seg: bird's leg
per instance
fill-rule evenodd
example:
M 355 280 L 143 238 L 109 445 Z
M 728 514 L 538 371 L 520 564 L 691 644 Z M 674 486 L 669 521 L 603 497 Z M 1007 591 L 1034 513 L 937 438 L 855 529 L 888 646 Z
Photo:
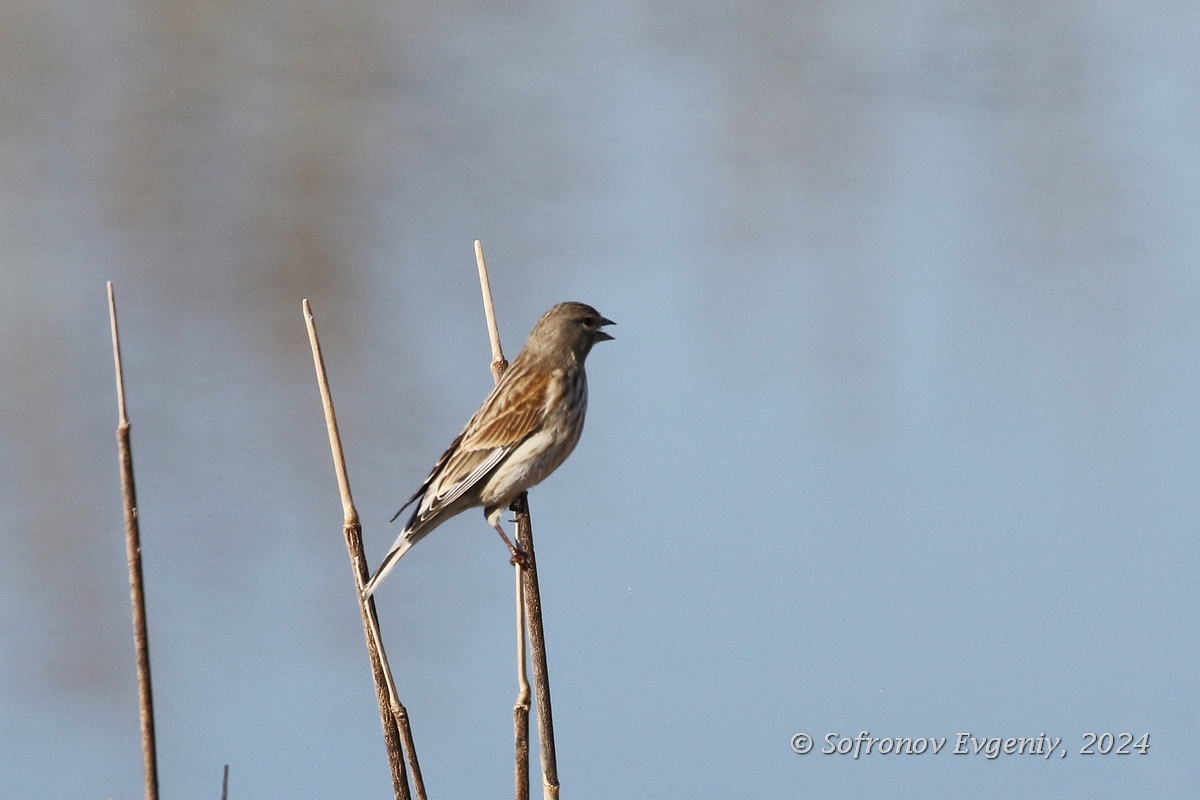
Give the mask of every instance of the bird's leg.
M 493 523 L 494 528 L 500 536 L 510 552 L 511 556 L 510 563 L 519 564 L 525 569 L 528 560 L 525 552 L 519 549 L 512 543 L 503 530 L 498 521 Z

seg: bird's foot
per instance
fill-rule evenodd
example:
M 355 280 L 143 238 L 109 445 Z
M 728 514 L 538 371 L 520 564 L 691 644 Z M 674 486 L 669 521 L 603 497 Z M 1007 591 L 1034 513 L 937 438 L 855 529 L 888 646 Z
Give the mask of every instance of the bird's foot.
M 510 554 L 511 552 L 510 565 L 518 566 L 523 570 L 528 570 L 531 562 L 528 553 L 515 547 L 511 547 Z
M 505 533 L 498 523 L 493 526 L 500 536 L 511 554 L 510 563 L 514 565 L 518 565 L 527 570 L 530 560 L 527 553 L 515 546 Z

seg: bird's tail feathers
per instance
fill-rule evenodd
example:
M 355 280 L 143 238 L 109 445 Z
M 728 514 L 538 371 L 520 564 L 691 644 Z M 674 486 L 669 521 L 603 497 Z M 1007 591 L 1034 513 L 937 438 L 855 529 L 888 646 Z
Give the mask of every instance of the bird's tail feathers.
M 425 493 L 427 486 L 422 486 L 414 495 L 407 500 L 389 521 L 389 524 L 394 523 L 404 510 Z
M 400 559 L 415 542 L 416 538 L 409 538 L 407 530 L 396 542 L 384 558 L 376 572 L 363 587 L 363 600 L 370 598 L 384 579 L 396 565 Z

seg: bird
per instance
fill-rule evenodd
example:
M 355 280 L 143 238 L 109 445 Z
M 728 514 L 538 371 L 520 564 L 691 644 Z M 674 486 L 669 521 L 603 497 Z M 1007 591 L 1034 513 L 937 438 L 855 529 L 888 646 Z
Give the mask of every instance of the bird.
M 486 399 L 435 464 L 427 478 L 391 520 L 398 518 L 405 508 L 417 501 L 416 509 L 362 592 L 364 600 L 371 597 L 402 556 L 414 545 L 445 521 L 471 508 L 483 506 L 485 518 L 500 535 L 516 561 L 524 555 L 509 541 L 498 518 L 522 492 L 546 479 L 573 451 L 582 433 L 587 404 L 585 361 L 595 343 L 615 338 L 602 328 L 616 324 L 585 303 L 565 302 L 551 307 L 535 324 L 525 344 Z

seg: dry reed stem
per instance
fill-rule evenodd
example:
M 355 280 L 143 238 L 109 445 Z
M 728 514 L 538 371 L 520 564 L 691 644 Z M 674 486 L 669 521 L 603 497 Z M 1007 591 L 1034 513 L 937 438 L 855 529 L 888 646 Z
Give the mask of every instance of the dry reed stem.
M 133 626 L 137 665 L 140 722 L 142 744 L 145 800 L 158 800 L 157 758 L 154 715 L 140 540 L 139 518 L 136 496 L 130 437 L 130 424 L 127 416 L 117 318 L 113 285 L 110 280 L 107 285 L 119 417 L 116 435 L 118 443 Z
M 525 555 L 524 583 L 525 601 L 532 659 L 537 710 L 544 800 L 559 800 L 559 789 L 548 668 L 536 559 L 527 494 L 523 492 L 511 506 L 516 515 L 516 545 Z
M 517 672 L 518 694 L 513 710 L 514 718 L 516 770 L 515 775 L 515 800 L 530 800 L 530 791 L 528 770 L 529 760 L 529 718 L 531 691 L 527 675 L 526 624 L 524 581 L 523 570 L 519 564 L 514 564 L 517 641 Z
M 532 642 L 533 662 L 544 800 L 557 800 L 559 792 L 548 673 L 537 571 L 528 506 L 527 493 L 523 492 L 511 506 L 517 517 L 517 547 L 525 553 L 525 568 L 516 563 L 518 620 L 518 675 L 519 695 L 514 710 L 514 724 L 516 732 L 516 800 L 526 800 L 529 796 L 528 773 L 528 723 L 529 687 L 525 672 L 525 637 L 527 629 Z M 497 384 L 508 365 L 502 351 L 488 276 L 481 243 L 477 239 L 474 245 L 493 358 L 491 364 L 494 380 Z
M 518 695 L 513 709 L 515 750 L 515 800 L 529 800 L 529 714 L 531 693 L 527 675 L 527 623 L 525 609 L 524 576 L 521 565 L 514 562 L 515 576 L 516 640 Z M 475 239 L 474 246 L 492 355 L 491 368 L 496 385 L 509 365 L 503 354 L 486 265 L 481 242 Z
M 406 751 L 412 772 L 418 800 L 427 800 L 406 710 L 399 701 L 379 630 L 378 619 L 373 599 L 362 600 L 362 590 L 370 575 L 362 542 L 361 524 L 352 500 L 342 447 L 322 354 L 309 301 L 304 299 L 303 310 L 311 346 L 344 513 L 344 534 L 351 562 L 352 569 L 380 711 L 385 744 L 392 776 L 396 800 L 410 800 L 411 796 L 403 756 Z
M 481 241 L 475 239 L 474 246 L 479 276 L 484 303 L 484 308 L 492 354 L 491 368 L 495 383 L 499 383 L 500 378 L 509 365 L 503 355 L 498 328 L 495 316 L 490 286 Z

